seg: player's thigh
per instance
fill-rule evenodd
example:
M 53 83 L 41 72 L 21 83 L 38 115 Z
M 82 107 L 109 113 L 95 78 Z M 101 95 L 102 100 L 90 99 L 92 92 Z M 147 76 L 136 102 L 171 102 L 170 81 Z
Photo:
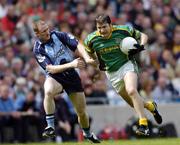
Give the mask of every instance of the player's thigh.
M 108 77 L 111 82 L 112 85 L 116 91 L 129 105 L 133 107 L 132 101 L 125 88 L 125 84 L 124 84 L 122 72 L 124 71 L 119 70 L 121 71 L 118 71 L 114 74 L 108 74 Z
M 70 99 L 72 102 L 73 106 L 74 106 L 77 113 L 84 113 L 84 112 L 86 109 L 86 103 L 85 96 L 83 92 L 76 92 L 78 93 L 73 93 L 69 94 Z
M 61 92 L 62 92 L 63 88 L 61 84 L 56 81 L 56 80 L 51 77 L 46 77 L 46 79 L 44 83 L 44 89 L 45 95 L 51 95 L 49 96 L 54 95 L 55 95 Z
M 125 86 L 123 86 L 119 93 L 120 96 L 132 107 L 133 107 L 132 99 L 130 97 L 127 92 L 125 88 Z
M 125 84 L 126 87 L 127 83 L 127 80 L 125 83 L 124 79 L 126 75 L 128 75 L 129 72 L 136 72 L 136 66 L 131 62 L 133 61 L 129 61 L 127 62 L 116 71 L 114 72 L 106 72 L 107 77 L 110 81 L 112 85 L 115 89 L 117 92 L 118 94 L 123 88 Z
M 137 90 L 137 73 L 133 71 L 129 71 L 125 73 L 127 74 L 124 75 L 124 80 L 126 91 L 129 92 L 134 91 L 132 90 Z

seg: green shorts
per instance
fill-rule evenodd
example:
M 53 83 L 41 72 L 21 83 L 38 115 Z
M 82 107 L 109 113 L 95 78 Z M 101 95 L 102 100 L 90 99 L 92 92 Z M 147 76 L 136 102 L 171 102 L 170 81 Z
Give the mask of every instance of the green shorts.
M 112 85 L 118 94 L 123 88 L 124 86 L 124 81 L 123 79 L 126 73 L 129 72 L 136 72 L 137 74 L 137 65 L 133 63 L 131 62 L 133 61 L 129 61 L 126 63 L 116 71 L 114 72 L 107 72 L 107 71 L 105 72 L 107 77 L 110 81 Z

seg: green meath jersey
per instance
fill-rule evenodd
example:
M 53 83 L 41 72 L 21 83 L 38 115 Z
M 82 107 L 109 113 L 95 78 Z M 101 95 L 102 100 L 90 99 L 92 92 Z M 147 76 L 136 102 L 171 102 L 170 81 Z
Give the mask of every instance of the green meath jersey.
M 102 37 L 101 36 L 98 31 L 96 31 L 88 35 L 86 39 L 84 41 L 85 48 L 88 53 L 92 53 L 96 52 L 98 59 L 100 63 L 100 68 L 101 70 L 105 70 L 109 72 L 113 72 L 116 71 L 124 64 L 128 61 L 128 56 L 121 51 L 120 48 L 120 44 L 123 38 L 128 37 L 128 36 L 133 37 L 137 40 L 140 40 L 140 31 L 137 30 L 132 28 L 132 27 L 124 25 L 113 25 L 112 30 L 112 34 L 110 38 L 106 39 Z

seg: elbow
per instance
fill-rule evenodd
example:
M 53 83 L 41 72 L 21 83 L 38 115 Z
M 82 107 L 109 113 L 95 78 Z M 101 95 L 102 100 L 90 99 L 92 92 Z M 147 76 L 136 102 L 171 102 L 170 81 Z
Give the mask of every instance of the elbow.
M 148 42 L 149 37 L 148 39 L 148 35 L 145 34 L 145 39 L 147 44 Z
M 143 44 L 143 45 L 147 43 L 148 43 L 148 35 L 147 35 L 143 33 L 141 33 L 141 41 Z

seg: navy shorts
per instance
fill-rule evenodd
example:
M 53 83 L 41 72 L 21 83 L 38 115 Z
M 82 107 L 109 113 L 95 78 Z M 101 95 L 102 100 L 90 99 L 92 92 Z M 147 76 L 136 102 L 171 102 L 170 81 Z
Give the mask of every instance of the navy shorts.
M 64 71 L 61 73 L 54 74 L 50 74 L 51 77 L 53 78 L 63 86 L 63 88 L 66 92 L 68 94 L 75 92 L 82 92 L 84 91 L 81 83 L 81 79 L 80 79 L 79 75 L 75 69 L 69 69 L 65 71 Z

